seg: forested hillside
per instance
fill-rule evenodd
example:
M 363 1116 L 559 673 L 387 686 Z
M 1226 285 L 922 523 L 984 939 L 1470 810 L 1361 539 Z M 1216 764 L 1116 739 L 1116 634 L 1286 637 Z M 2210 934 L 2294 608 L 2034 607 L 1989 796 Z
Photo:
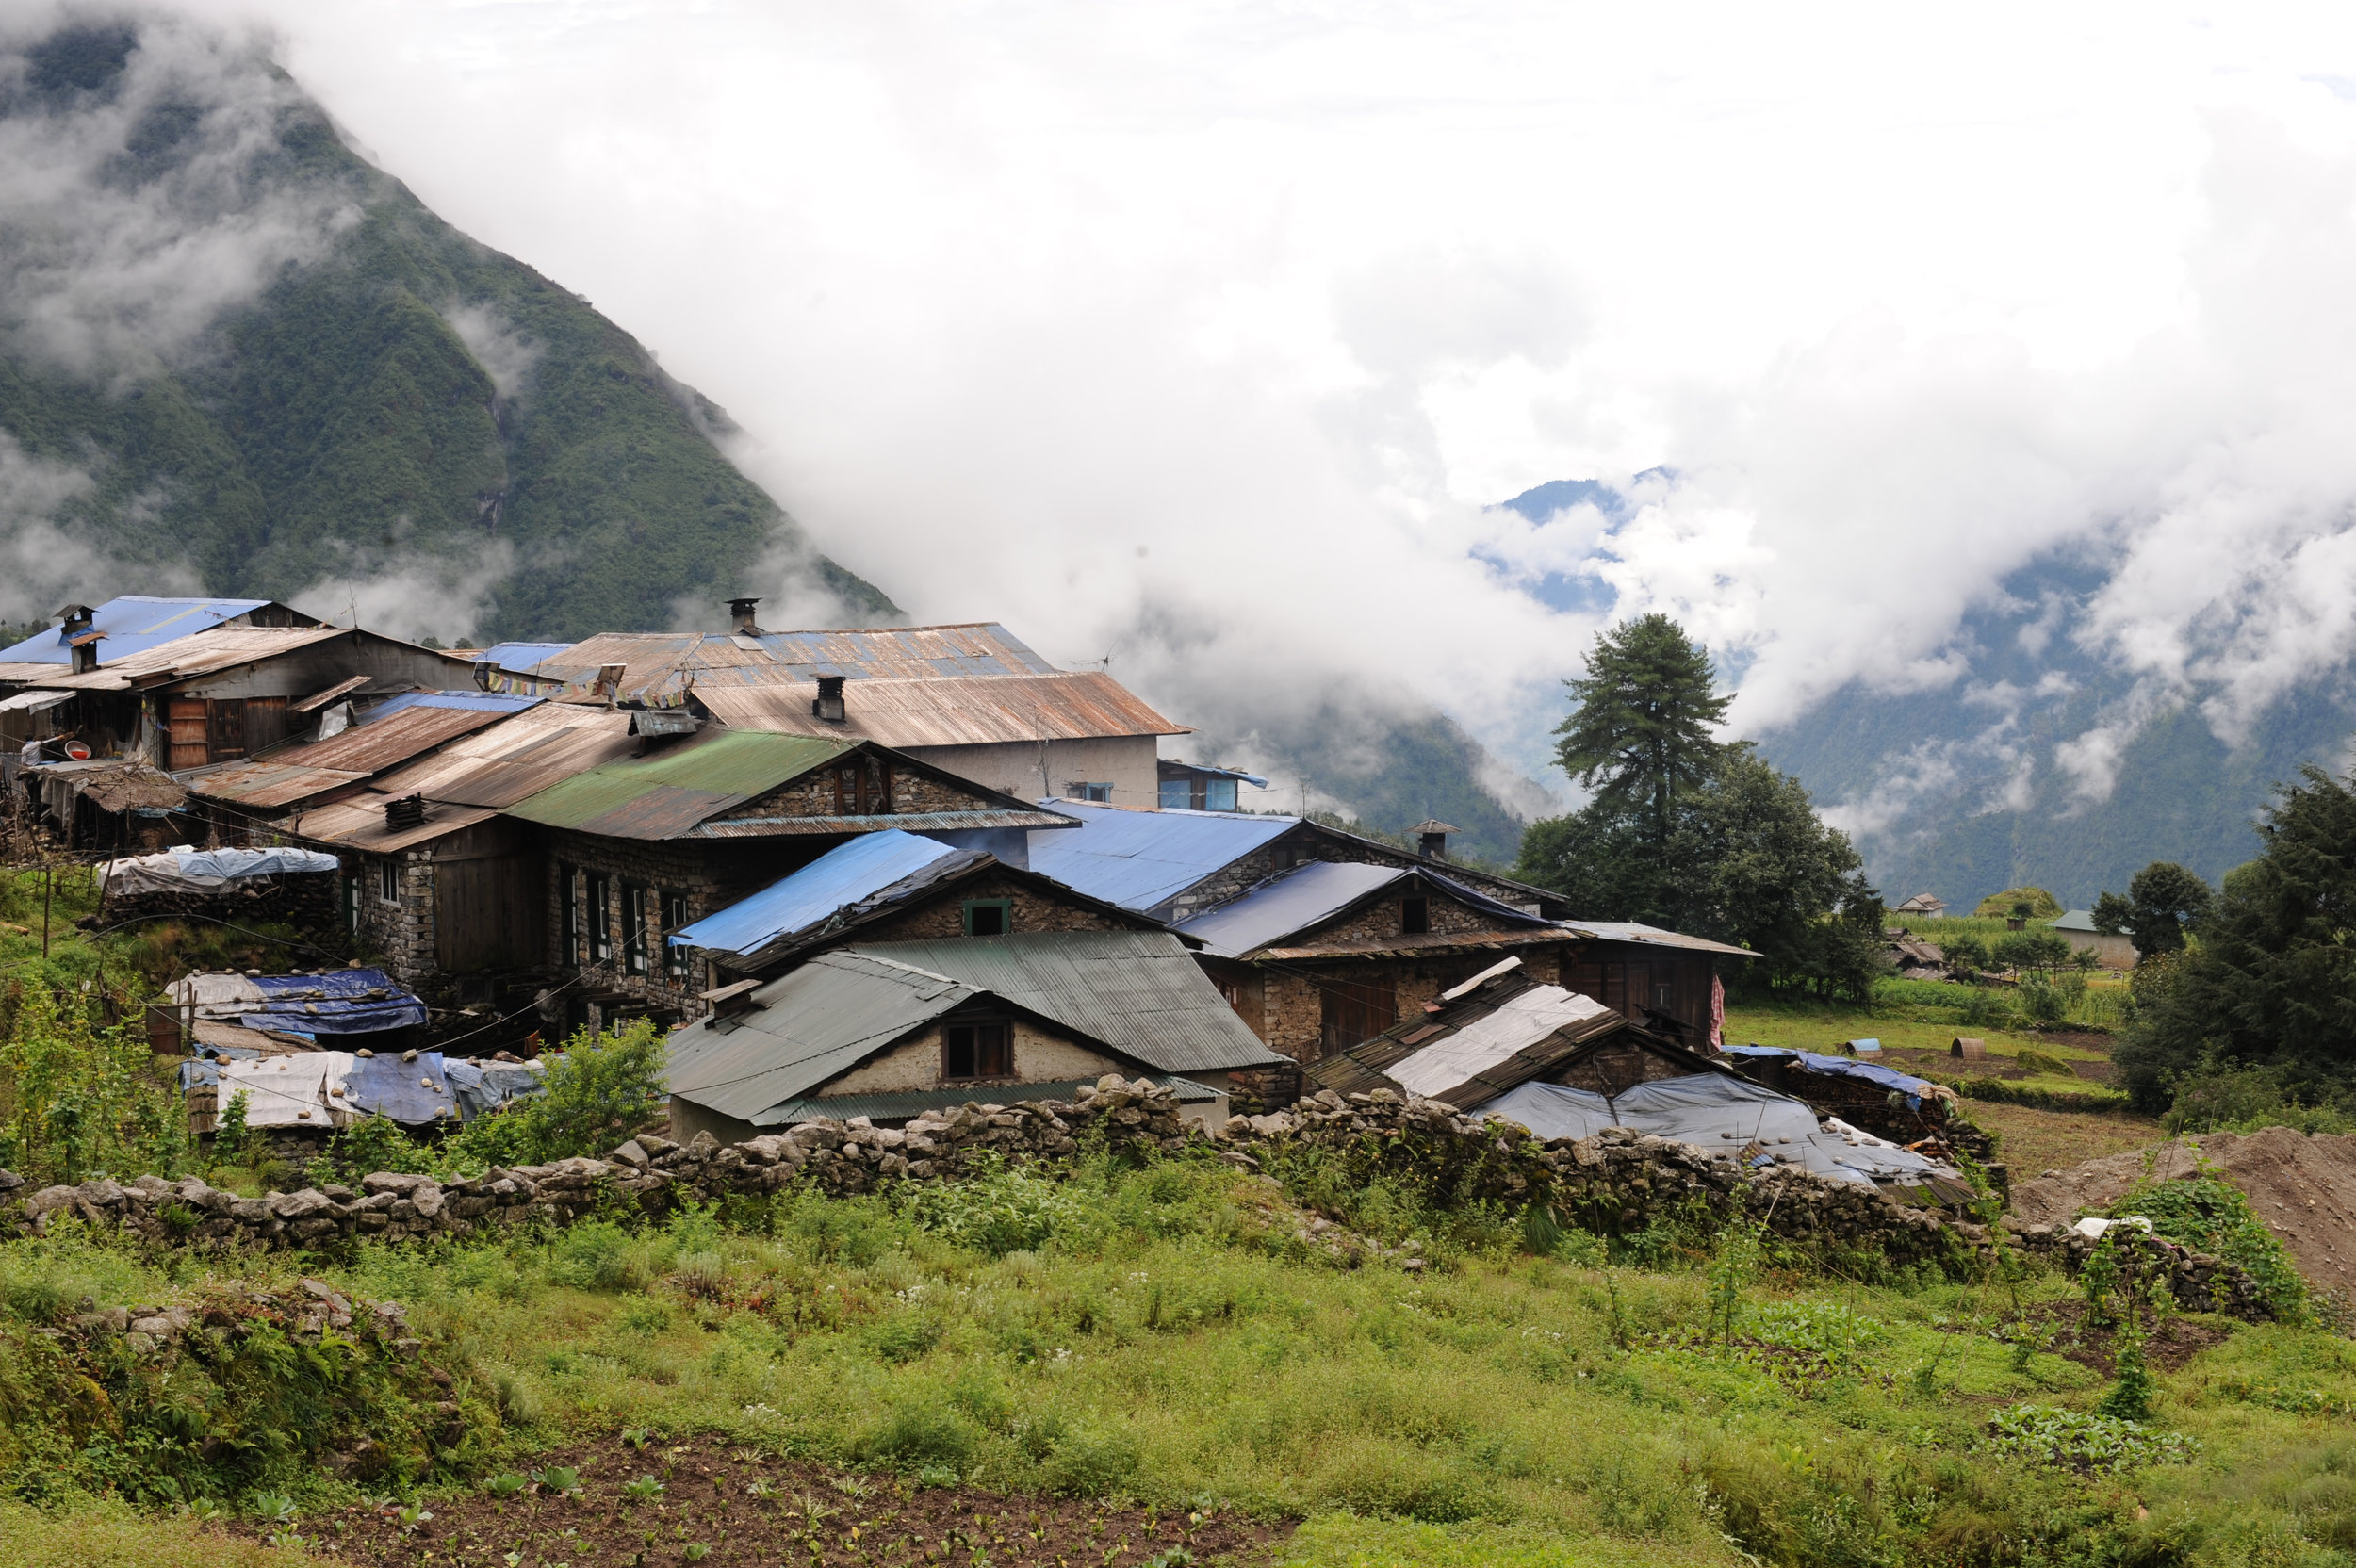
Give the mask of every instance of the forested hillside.
M 323 113 L 274 68 L 216 38 L 155 23 L 72 29 L 19 45 L 1 64 L 0 132 L 13 159 L 42 159 L 59 177 L 47 200 L 24 200 L 1 239 L 0 508 L 34 574 L 106 578 L 41 584 L 60 593 L 181 586 L 286 597 L 317 584 L 409 573 L 448 603 L 442 637 L 565 637 L 674 625 L 678 605 L 744 591 L 757 561 L 800 571 L 864 619 L 894 613 L 885 596 L 810 550 L 776 503 L 714 448 L 727 416 L 664 374 L 641 344 L 555 282 L 457 232 L 344 145 Z

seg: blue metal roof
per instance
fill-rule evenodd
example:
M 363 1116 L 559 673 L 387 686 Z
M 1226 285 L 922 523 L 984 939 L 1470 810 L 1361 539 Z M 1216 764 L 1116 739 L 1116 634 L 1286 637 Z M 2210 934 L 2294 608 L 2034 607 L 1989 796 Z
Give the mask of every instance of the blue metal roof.
M 574 645 L 569 644 L 519 642 L 508 642 L 495 645 L 484 650 L 481 657 L 502 669 L 519 673 L 528 671 Z
M 690 924 L 669 937 L 672 945 L 698 947 L 727 953 L 750 953 L 810 926 L 938 861 L 965 852 L 898 829 L 885 829 L 854 838 L 760 892 Z
M 1174 810 L 1139 811 L 1056 800 L 1054 808 L 1081 822 L 1081 828 L 1033 833 L 1029 850 L 1030 869 L 1100 900 L 1141 912 L 1150 910 L 1298 825 L 1300 818 Z
M 123 596 L 95 607 L 91 629 L 103 634 L 101 659 L 111 664 L 170 641 L 207 629 L 269 604 L 270 600 L 226 599 Z M 61 628 L 53 628 L 0 651 L 0 663 L 25 662 L 70 664 L 72 653 Z
M 1230 902 L 1174 927 L 1204 941 L 1209 953 L 1235 957 L 1266 946 L 1318 923 L 1371 891 L 1416 874 L 1404 868 L 1350 863 L 1312 862 L 1276 876 Z
M 541 696 L 468 691 L 408 692 L 369 709 L 360 720 L 365 726 L 411 708 L 447 709 L 504 713 L 520 712 L 545 700 Z

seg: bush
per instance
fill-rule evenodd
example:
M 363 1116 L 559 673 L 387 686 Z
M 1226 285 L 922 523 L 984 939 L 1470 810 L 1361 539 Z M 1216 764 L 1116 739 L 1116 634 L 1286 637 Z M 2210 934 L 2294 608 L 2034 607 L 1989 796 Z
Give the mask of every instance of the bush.
M 963 1475 L 971 1467 L 980 1444 L 980 1435 L 970 1422 L 957 1413 L 929 1403 L 908 1402 L 892 1409 L 881 1425 L 859 1443 L 859 1457 L 910 1473 L 933 1465 Z
M 147 1076 L 155 1059 L 146 1041 L 127 1026 L 98 1030 L 80 1005 L 63 1005 L 46 986 L 26 988 L 0 1046 L 0 1167 L 40 1184 L 76 1183 L 98 1171 L 127 1177 L 146 1172 L 174 1173 L 188 1152 L 185 1109 L 176 1093 Z
M 2227 1131 L 2249 1133 L 2271 1126 L 2285 1126 L 2309 1134 L 2345 1134 L 2356 1132 L 2356 1116 L 2342 1094 L 2327 1094 L 2294 1084 L 2282 1067 L 2239 1067 L 2213 1062 L 2178 1079 L 2164 1122 L 2170 1134 Z
M 2066 1060 L 2033 1048 L 2023 1047 L 2017 1053 L 2016 1061 L 2021 1068 L 2034 1075 L 2075 1078 L 2074 1071 Z
M 491 1115 L 475 1119 L 444 1145 L 446 1161 L 480 1169 L 492 1165 L 538 1164 L 579 1155 L 604 1154 L 662 1114 L 668 1044 L 651 1022 L 641 1019 L 612 1034 L 596 1034 L 584 1028 L 548 1058 L 544 1090 Z
M 993 1257 L 1044 1248 L 1059 1232 L 1083 1220 L 1086 1211 L 1061 1184 L 1000 1165 L 962 1182 L 910 1185 L 904 1200 L 908 1215 L 919 1226 Z
M 2258 1281 L 2279 1318 L 2298 1322 L 2305 1314 L 2305 1284 L 2284 1248 L 2255 1215 L 2241 1191 L 2212 1175 L 2203 1174 L 2191 1180 L 2148 1181 L 2135 1186 L 2108 1207 L 2111 1217 L 2136 1215 L 2149 1219 L 2156 1234 L 2185 1247 L 2214 1254 L 2245 1269 Z

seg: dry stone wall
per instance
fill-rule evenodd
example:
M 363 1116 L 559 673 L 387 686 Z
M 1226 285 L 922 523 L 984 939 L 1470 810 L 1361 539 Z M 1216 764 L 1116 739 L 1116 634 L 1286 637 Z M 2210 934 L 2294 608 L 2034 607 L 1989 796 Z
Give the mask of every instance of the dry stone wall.
M 1241 1168 L 1279 1175 L 1304 1154 L 1338 1160 L 1351 1182 L 1401 1178 L 1447 1203 L 1493 1205 L 1509 1214 L 1544 1204 L 1566 1225 L 1621 1234 L 1670 1217 L 1757 1222 L 1789 1242 L 1845 1251 L 1875 1250 L 1892 1262 L 1970 1267 L 1991 1257 L 1997 1241 L 1988 1228 L 1953 1213 L 1907 1204 L 1889 1193 L 1781 1166 L 1752 1172 L 1725 1153 L 1617 1128 L 1582 1139 L 1541 1139 L 1512 1123 L 1466 1116 L 1439 1102 L 1323 1091 L 1284 1112 L 1233 1119 L 1216 1141 L 1185 1125 L 1170 1090 L 1110 1073 L 1072 1100 L 966 1105 L 926 1114 L 895 1130 L 859 1119 L 815 1121 L 724 1148 L 706 1132 L 685 1145 L 643 1134 L 601 1159 L 575 1158 L 444 1183 L 415 1174 L 373 1173 L 357 1183 L 247 1199 L 192 1179 L 93 1180 L 26 1192 L 21 1179 L 0 1171 L 0 1212 L 21 1229 L 41 1230 L 62 1214 L 165 1243 L 315 1250 L 367 1236 L 389 1240 L 489 1233 L 536 1221 L 561 1225 L 602 1212 L 660 1214 L 683 1201 L 711 1203 L 803 1186 L 833 1197 L 870 1192 L 893 1183 L 953 1180 L 990 1160 L 1053 1163 L 1078 1154 L 1085 1138 L 1129 1155 L 1207 1152 Z M 2220 1260 L 2188 1255 L 2164 1266 L 2182 1271 L 2178 1298 L 2193 1310 L 2244 1310 L 2261 1298 L 2253 1281 Z M 2021 1243 L 2069 1266 L 2076 1256 L 2068 1238 L 2021 1233 Z

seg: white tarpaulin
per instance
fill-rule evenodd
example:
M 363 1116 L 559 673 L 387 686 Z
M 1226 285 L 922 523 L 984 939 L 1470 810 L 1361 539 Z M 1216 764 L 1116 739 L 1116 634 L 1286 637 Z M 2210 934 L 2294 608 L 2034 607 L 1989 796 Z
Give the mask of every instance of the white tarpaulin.
M 0 711 L 37 710 L 56 706 L 69 700 L 77 694 L 73 691 L 45 691 L 35 689 L 17 694 L 0 701 Z
M 334 855 L 288 847 L 262 849 L 221 849 L 205 851 L 185 848 L 106 862 L 99 868 L 106 892 L 117 896 L 155 893 L 216 891 L 235 880 L 270 875 L 334 873 L 340 864 Z
M 352 1059 L 343 1053 L 317 1052 L 221 1063 L 216 1104 L 219 1112 L 226 1110 L 235 1095 L 243 1091 L 247 1095 L 246 1117 L 248 1126 L 329 1126 L 327 1088 L 340 1086 Z
M 1490 1014 L 1466 1024 L 1388 1069 L 1388 1075 L 1416 1095 L 1437 1098 L 1564 1026 L 1594 1018 L 1607 1010 L 1600 1003 L 1555 986 L 1538 986 L 1515 995 Z

